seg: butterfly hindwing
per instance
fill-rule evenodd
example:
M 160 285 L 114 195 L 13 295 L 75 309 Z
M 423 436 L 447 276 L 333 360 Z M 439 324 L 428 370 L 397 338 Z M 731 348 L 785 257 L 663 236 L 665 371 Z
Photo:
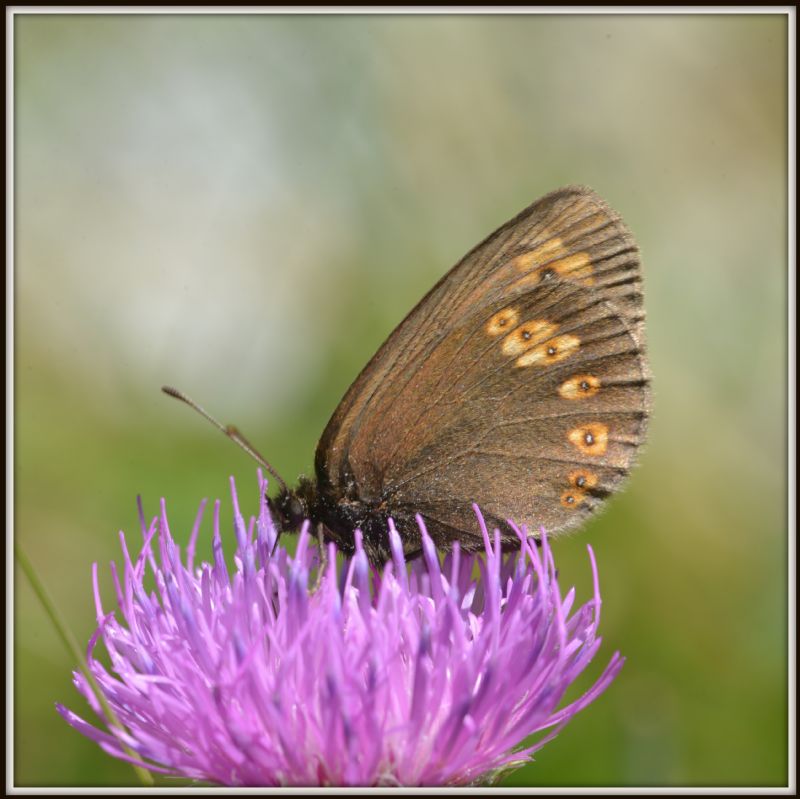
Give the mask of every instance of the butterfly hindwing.
M 444 276 L 390 336 L 351 387 L 324 432 L 317 451 L 316 466 L 320 488 L 376 507 L 402 521 L 420 511 L 441 546 L 475 531 L 471 502 L 479 503 L 494 524 L 507 517 L 553 532 L 574 525 L 620 485 L 643 438 L 649 403 L 638 248 L 620 218 L 591 190 L 572 186 L 542 198 L 482 242 Z
M 436 353 L 454 353 L 451 362 L 428 361 L 406 388 L 412 395 L 424 390 L 424 415 L 402 428 L 397 422 L 403 409 L 412 407 L 411 398 L 403 395 L 388 412 L 389 428 L 404 430 L 392 442 L 382 441 L 385 502 L 452 526 L 448 539 L 470 535 L 474 528 L 471 501 L 498 518 L 510 516 L 536 530 L 540 525 L 553 532 L 576 525 L 616 488 L 627 473 L 642 439 L 647 413 L 646 374 L 638 343 L 612 307 L 583 288 L 557 283 L 519 297 L 491 314 L 482 326 L 471 320 L 444 338 Z M 518 320 L 508 331 L 497 335 L 491 320 L 499 316 Z

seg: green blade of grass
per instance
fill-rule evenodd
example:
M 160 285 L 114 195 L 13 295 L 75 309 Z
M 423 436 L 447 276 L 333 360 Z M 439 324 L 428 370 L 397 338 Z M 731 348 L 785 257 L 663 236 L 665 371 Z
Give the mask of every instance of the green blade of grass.
M 125 732 L 125 728 L 113 711 L 90 669 L 83 651 L 52 600 L 28 558 L 18 543 L 14 543 L 15 558 L 26 575 L 35 593 L 69 653 L 77 662 L 80 669 L 88 681 L 106 716 L 109 726 Z M 150 788 L 154 783 L 152 775 L 144 768 L 131 764 L 142 784 Z M 124 750 L 132 759 L 139 759 L 137 754 L 125 744 L 120 742 Z

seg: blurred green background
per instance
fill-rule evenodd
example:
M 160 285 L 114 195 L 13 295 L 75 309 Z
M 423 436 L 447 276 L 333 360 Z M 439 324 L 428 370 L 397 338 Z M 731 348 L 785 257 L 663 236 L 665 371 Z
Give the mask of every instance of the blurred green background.
M 590 184 L 624 215 L 643 250 L 655 408 L 648 445 L 627 489 L 587 529 L 555 545 L 562 579 L 587 600 L 591 585 L 586 542 L 595 548 L 602 578 L 604 642 L 592 678 L 617 648 L 629 659 L 618 680 L 506 785 L 781 785 L 787 782 L 787 21 L 785 16 L 183 16 L 23 15 L 15 17 L 15 532 L 82 644 L 95 627 L 90 568 L 119 558 L 117 531 L 137 536 L 135 497 L 141 492 L 149 516 L 166 496 L 175 537 L 185 540 L 201 497 L 228 497 L 228 475 L 236 475 L 246 510 L 256 509 L 255 467 L 246 456 L 196 416 L 158 391 L 163 382 L 183 388 L 225 422 L 236 422 L 288 479 L 311 470 L 315 442 L 346 388 L 386 336 L 433 283 L 474 244 L 537 197 L 569 182 Z M 14 761 L 16 785 L 135 785 L 134 773 L 61 722 L 54 702 L 88 713 L 71 684 L 72 663 L 18 568 L 14 585 Z

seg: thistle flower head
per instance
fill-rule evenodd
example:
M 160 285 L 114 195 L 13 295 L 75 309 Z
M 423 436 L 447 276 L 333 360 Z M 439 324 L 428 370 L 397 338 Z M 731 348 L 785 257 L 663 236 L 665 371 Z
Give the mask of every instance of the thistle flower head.
M 260 503 L 258 515 L 245 524 L 231 479 L 237 547 L 232 574 L 223 556 L 218 501 L 214 510 L 213 563 L 194 564 L 202 505 L 184 554 L 171 536 L 163 500 L 159 516 L 147 527 L 142 517 L 143 546 L 134 558 L 122 533 L 122 569 L 111 566 L 117 594 L 113 611 L 102 605 L 95 564 L 93 575 L 98 626 L 88 645 L 89 668 L 126 731 L 92 726 L 60 704 L 57 708 L 66 721 L 113 756 L 130 760 L 130 750 L 150 770 L 229 786 L 322 785 L 464 785 L 486 780 L 495 773 L 526 761 L 608 686 L 624 663 L 616 652 L 596 682 L 582 697 L 559 709 L 566 690 L 597 653 L 600 603 L 596 565 L 589 549 L 595 587 L 593 599 L 573 611 L 574 590 L 562 597 L 550 548 L 543 534 L 540 547 L 520 529 L 520 551 L 505 554 L 475 508 L 486 546 L 483 553 L 465 556 L 455 544 L 442 563 L 422 523 L 423 557 L 406 564 L 398 532 L 389 527 L 393 559 L 380 571 L 370 566 L 357 531 L 354 557 L 342 561 L 331 543 L 327 548 L 327 565 L 317 586 L 318 552 L 305 526 L 293 557 L 280 545 L 265 500 L 265 482 L 259 473 Z M 83 674 L 75 672 L 74 683 L 104 723 L 103 711 Z M 101 641 L 109 656 L 110 670 L 93 655 Z

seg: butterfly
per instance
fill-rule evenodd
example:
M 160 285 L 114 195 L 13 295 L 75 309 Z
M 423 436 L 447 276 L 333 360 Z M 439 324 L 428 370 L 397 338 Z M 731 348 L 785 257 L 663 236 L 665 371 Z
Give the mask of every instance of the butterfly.
M 313 478 L 304 477 L 291 489 L 262 458 L 282 488 L 269 505 L 281 531 L 295 530 L 307 518 L 345 554 L 354 550 L 354 529 L 361 529 L 368 558 L 376 564 L 389 559 L 388 520 L 393 519 L 409 558 L 421 550 L 418 513 L 437 547 L 446 551 L 456 539 L 465 552 L 483 548 L 472 505 L 477 502 L 490 528 L 499 528 L 504 546 L 519 541 L 506 519 L 552 535 L 583 523 L 624 481 L 643 442 L 651 405 L 649 365 L 646 357 L 641 267 L 638 247 L 624 222 L 591 188 L 571 185 L 541 197 L 467 253 L 425 296 L 390 335 L 345 394 L 324 431 L 316 449 Z

